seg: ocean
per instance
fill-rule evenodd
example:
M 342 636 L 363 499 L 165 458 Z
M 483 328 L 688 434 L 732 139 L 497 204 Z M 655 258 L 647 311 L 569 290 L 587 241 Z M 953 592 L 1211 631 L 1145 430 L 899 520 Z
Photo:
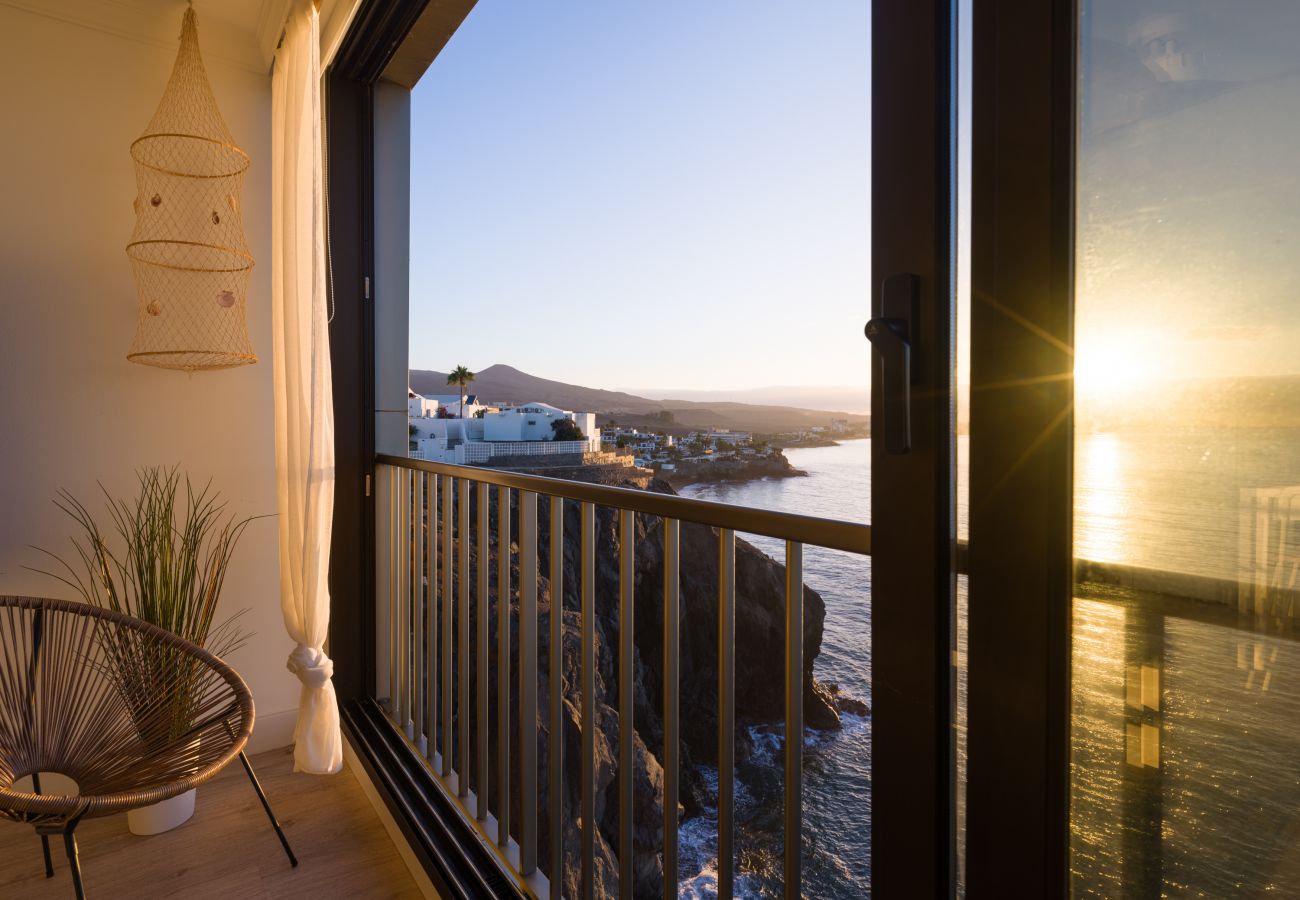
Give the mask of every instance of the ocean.
M 869 894 L 870 822 L 870 717 L 846 716 L 840 732 L 808 732 L 804 744 L 804 872 L 806 896 L 855 897 Z M 810 476 L 736 483 L 703 483 L 682 488 L 682 495 L 735 504 L 866 523 L 870 513 L 870 440 L 852 440 L 835 447 L 792 449 L 785 452 L 792 465 L 808 472 Z M 814 668 L 818 679 L 837 683 L 846 693 L 869 702 L 871 657 L 870 558 L 808 546 L 804 552 L 805 582 L 824 597 L 827 609 L 823 647 Z M 764 897 L 779 895 L 781 883 L 782 808 L 780 728 L 754 728 L 756 752 L 750 764 L 737 768 L 737 840 L 742 862 L 738 870 L 737 896 Z M 716 897 L 716 816 L 707 815 L 684 823 L 680 836 L 680 897 Z M 751 535 L 739 535 L 776 559 L 783 560 L 782 542 Z M 705 770 L 706 780 L 716 787 L 717 770 Z
M 1155 878 L 1165 892 L 1225 895 L 1277 890 L 1278 855 L 1289 845 L 1278 833 L 1300 834 L 1300 740 L 1289 733 L 1300 718 L 1300 649 L 1290 628 L 1278 634 L 1248 631 L 1202 616 L 1157 615 L 1133 603 L 1092 599 L 1076 601 L 1074 612 L 1073 838 L 1075 891 L 1107 895 L 1140 878 Z M 1243 551 L 1239 533 L 1255 490 L 1300 486 L 1300 429 L 1165 429 L 1082 434 L 1076 454 L 1075 549 L 1080 557 L 1229 580 L 1237 579 Z M 806 897 L 858 897 L 870 894 L 871 799 L 869 717 L 846 716 L 841 731 L 805 734 L 804 863 Z M 791 449 L 786 456 L 809 477 L 687 486 L 684 496 L 862 522 L 870 513 L 870 440 L 852 440 L 834 447 Z M 870 699 L 871 560 L 811 546 L 805 549 L 805 581 L 827 601 L 826 629 L 816 676 L 865 701 Z M 757 728 L 755 759 L 738 769 L 738 895 L 758 898 L 779 894 L 781 882 L 780 728 Z M 708 813 L 682 824 L 680 897 L 716 897 L 716 816 Z M 1133 712 L 1133 678 L 1156 671 L 1155 711 Z M 1159 733 L 1147 743 L 1148 765 L 1159 777 L 1133 778 L 1134 737 L 1145 726 Z M 1300 568 L 1300 496 L 1296 495 L 1290 550 Z M 745 539 L 781 560 L 780 542 L 746 535 Z M 959 438 L 959 485 L 966 482 L 967 438 Z M 966 536 L 966 503 L 958 502 L 958 535 Z M 1147 860 L 1145 874 L 1135 874 L 1134 856 Z M 716 770 L 704 770 L 705 781 L 716 788 Z M 964 583 L 959 583 L 959 610 L 964 608 Z M 959 704 L 965 692 L 959 672 Z

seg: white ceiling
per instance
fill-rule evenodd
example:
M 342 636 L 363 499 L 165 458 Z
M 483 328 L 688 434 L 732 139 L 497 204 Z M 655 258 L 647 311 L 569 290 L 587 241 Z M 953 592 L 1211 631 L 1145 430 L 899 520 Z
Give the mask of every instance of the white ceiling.
M 194 0 L 194 6 L 200 22 L 214 25 L 238 40 L 240 35 L 253 40 L 266 67 L 270 66 L 290 4 L 289 0 Z M 163 6 L 172 0 L 142 0 L 145 2 Z
M 204 57 L 257 72 L 268 72 L 291 0 L 193 0 L 198 19 L 201 45 Z M 175 48 L 186 0 L 0 0 L 2 4 L 129 38 L 171 48 Z

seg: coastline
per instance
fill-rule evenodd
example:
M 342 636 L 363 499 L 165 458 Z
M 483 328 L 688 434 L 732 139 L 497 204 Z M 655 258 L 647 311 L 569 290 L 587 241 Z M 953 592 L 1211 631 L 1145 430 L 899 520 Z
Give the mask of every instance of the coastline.
M 870 815 L 871 777 L 870 634 L 870 563 L 865 558 L 812 546 L 805 548 L 804 581 L 822 595 L 826 610 L 822 646 L 813 670 L 840 722 L 829 729 L 812 719 L 810 698 L 805 697 L 804 830 L 810 840 L 805 855 L 805 889 L 808 896 L 867 896 L 871 834 L 860 826 Z M 799 511 L 825 518 L 859 521 L 870 507 L 869 442 L 841 436 L 838 447 L 790 449 L 784 453 L 792 468 L 807 469 L 807 478 L 753 479 L 743 483 L 703 483 L 682 489 L 685 496 L 761 509 Z M 779 896 L 782 887 L 778 857 L 782 831 L 768 810 L 779 809 L 782 801 L 781 749 L 784 731 L 779 721 L 749 720 L 744 731 L 752 748 L 747 758 L 736 762 L 737 797 L 734 846 L 745 863 L 737 869 L 737 897 Z M 683 821 L 679 835 L 683 840 L 678 874 L 682 897 L 712 897 L 718 854 L 716 834 L 716 772 L 703 760 L 701 776 L 710 791 L 699 812 Z M 771 558 L 782 558 L 782 541 L 754 535 L 745 539 Z
M 840 441 L 834 438 L 815 436 L 810 436 L 805 438 L 786 441 L 774 438 L 770 444 L 777 449 L 798 449 L 832 447 L 840 446 Z
M 837 447 L 845 443 L 870 438 L 869 426 L 862 425 L 846 429 L 815 432 L 804 432 L 800 435 L 774 435 L 769 438 L 770 445 L 779 449 L 800 449 Z
M 705 483 L 744 482 L 771 478 L 776 479 L 807 476 L 808 472 L 792 466 L 782 452 L 778 448 L 772 455 L 765 457 L 747 458 L 743 457 L 704 461 L 696 463 L 686 462 L 678 463 L 675 469 L 669 471 L 659 470 L 658 477 L 669 483 L 674 489 L 692 484 Z

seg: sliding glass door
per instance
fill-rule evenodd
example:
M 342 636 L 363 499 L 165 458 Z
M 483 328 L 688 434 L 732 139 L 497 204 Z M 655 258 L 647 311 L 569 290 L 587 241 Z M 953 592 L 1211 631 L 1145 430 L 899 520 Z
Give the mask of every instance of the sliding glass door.
M 1300 868 L 1300 562 L 1300 176 L 1295 159 L 1300 140 L 1300 6 L 1275 0 L 1214 4 L 1184 0 L 1150 3 L 1092 0 L 1081 7 L 1076 231 L 1074 550 L 1077 561 L 1072 623 L 1071 892 L 1078 896 L 1251 896 L 1294 891 Z
M 1300 63 L 1300 7 L 1290 0 L 1213 4 L 1199 0 L 995 0 L 971 5 L 970 114 L 958 114 L 958 2 L 876 1 L 872 8 L 872 275 L 862 297 L 863 354 L 872 366 L 870 587 L 871 783 L 846 815 L 872 850 L 842 857 L 856 887 L 866 866 L 875 896 L 1035 897 L 1287 894 L 1300 877 L 1300 414 Z M 375 692 L 375 356 L 374 307 L 392 287 L 375 268 L 375 128 L 383 68 L 426 4 L 366 2 L 330 78 L 332 257 L 339 312 L 333 330 L 340 475 L 331 583 L 336 601 L 331 638 L 349 733 L 450 895 L 488 895 L 504 868 L 433 784 L 431 772 L 384 723 Z M 771 888 L 816 896 L 818 881 L 800 876 L 816 839 L 817 754 L 792 741 L 778 766 L 792 773 L 758 815 L 786 844 L 768 856 Z M 958 271 L 970 262 L 969 545 L 958 543 Z M 971 137 L 969 254 L 958 242 L 962 130 Z M 803 660 L 799 606 L 772 625 L 792 663 Z M 787 678 L 782 714 L 793 721 L 805 716 L 802 676 Z M 957 751 L 959 685 L 967 685 L 968 768 Z M 959 644 L 958 585 L 969 577 L 969 643 Z M 676 633 L 677 617 L 652 620 L 641 634 Z M 849 576 L 860 600 L 866 591 L 864 565 Z M 738 852 L 735 875 L 757 867 Z
M 968 863 L 967 896 L 1249 896 L 1293 893 L 1300 855 L 1300 651 L 1295 621 L 1300 604 L 1300 182 L 1294 159 L 1300 128 L 1300 6 L 1267 0 L 1228 5 L 1183 0 L 1058 2 L 1030 7 L 994 0 L 977 8 L 974 22 L 973 131 Z
M 956 199 L 956 4 L 877 3 L 873 9 L 872 207 L 873 211 L 871 310 L 865 333 L 872 345 L 872 856 L 872 891 L 879 896 L 946 896 L 954 891 L 954 677 L 956 566 L 955 468 L 956 464 L 955 369 Z

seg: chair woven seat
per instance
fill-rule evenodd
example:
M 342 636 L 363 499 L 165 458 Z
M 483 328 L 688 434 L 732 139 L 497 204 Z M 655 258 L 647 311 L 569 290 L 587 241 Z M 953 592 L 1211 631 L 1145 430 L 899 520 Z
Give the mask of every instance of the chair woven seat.
M 243 679 L 219 658 L 165 630 L 126 615 L 82 603 L 39 598 L 0 596 L 0 818 L 32 824 L 44 831 L 81 820 L 147 806 L 179 795 L 209 780 L 242 752 L 254 725 L 254 701 Z M 78 795 L 38 793 L 14 789 L 24 776 L 51 772 L 63 774 L 78 783 Z M 138 664 L 143 672 L 172 671 L 176 677 L 142 692 L 139 678 L 122 677 L 123 665 Z M 177 704 L 178 690 L 186 699 Z

